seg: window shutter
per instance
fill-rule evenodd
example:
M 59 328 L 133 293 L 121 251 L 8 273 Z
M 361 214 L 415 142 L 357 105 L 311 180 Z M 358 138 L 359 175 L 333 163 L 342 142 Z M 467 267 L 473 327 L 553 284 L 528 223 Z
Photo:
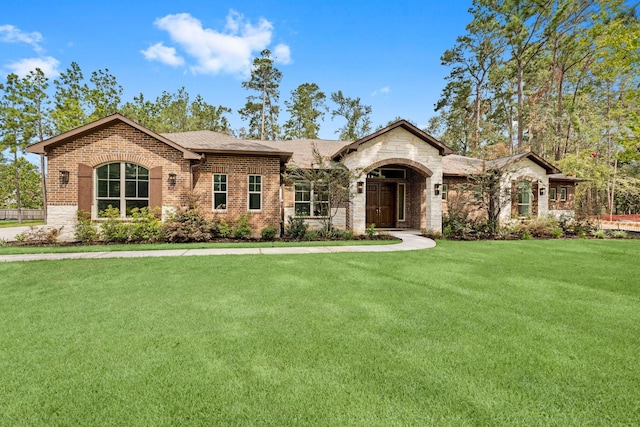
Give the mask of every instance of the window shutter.
M 150 181 L 149 206 L 152 210 L 158 207 L 158 213 L 161 214 L 162 204 L 162 167 L 158 166 L 150 169 L 150 176 L 149 174 Z
M 93 185 L 93 169 L 91 166 L 83 164 L 78 164 L 78 195 L 77 200 L 78 206 L 78 210 L 85 211 L 90 213 L 93 199 L 93 193 L 92 189 Z

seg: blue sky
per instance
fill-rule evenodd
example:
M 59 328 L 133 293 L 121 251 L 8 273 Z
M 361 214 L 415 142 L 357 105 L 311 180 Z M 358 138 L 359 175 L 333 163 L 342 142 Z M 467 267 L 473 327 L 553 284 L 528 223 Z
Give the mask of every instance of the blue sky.
M 443 87 L 448 70 L 440 65 L 440 57 L 465 30 L 471 0 L 430 1 L 414 0 L 401 2 L 381 1 L 234 1 L 122 0 L 98 1 L 3 0 L 0 18 L 0 71 L 4 76 L 11 71 L 23 74 L 30 68 L 41 66 L 52 80 L 75 60 L 88 78 L 93 70 L 108 68 L 124 88 L 124 102 L 141 92 L 149 99 L 154 99 L 164 90 L 174 92 L 183 85 L 192 97 L 199 93 L 211 104 L 228 106 L 235 111 L 230 117 L 233 128 L 244 125 L 236 111 L 245 103 L 248 92 L 240 86 L 247 77 L 251 61 L 265 47 L 277 55 L 277 67 L 284 73 L 281 85 L 282 123 L 288 118 L 283 102 L 300 83 L 316 83 L 327 95 L 340 89 L 348 97 L 360 97 L 363 103 L 372 106 L 374 127 L 399 116 L 424 126 L 434 113 L 433 108 Z M 321 138 L 336 139 L 335 131 L 342 123 L 327 116 L 322 125 Z

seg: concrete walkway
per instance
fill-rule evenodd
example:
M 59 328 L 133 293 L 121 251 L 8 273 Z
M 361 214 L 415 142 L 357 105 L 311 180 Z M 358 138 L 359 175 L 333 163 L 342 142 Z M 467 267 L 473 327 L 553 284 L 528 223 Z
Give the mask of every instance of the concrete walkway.
M 390 232 L 390 234 L 403 240 L 399 243 L 386 245 L 369 245 L 309 247 L 229 248 L 195 249 L 156 250 L 140 251 L 87 252 L 65 253 L 32 254 L 12 255 L 0 255 L 0 262 L 47 260 L 78 259 L 123 258 L 152 257 L 181 256 L 237 255 L 300 254 L 329 253 L 360 252 L 388 252 L 418 250 L 432 248 L 437 245 L 433 240 L 419 236 L 414 232 Z

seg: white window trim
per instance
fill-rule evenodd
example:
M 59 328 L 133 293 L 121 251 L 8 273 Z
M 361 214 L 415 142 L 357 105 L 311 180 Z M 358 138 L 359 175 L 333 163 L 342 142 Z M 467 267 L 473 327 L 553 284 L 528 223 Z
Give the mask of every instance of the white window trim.
M 99 216 L 98 201 L 102 199 L 117 199 L 114 197 L 98 197 L 98 175 L 97 170 L 101 167 L 111 164 L 120 164 L 120 183 L 121 189 L 119 198 L 120 202 L 120 219 L 127 219 L 126 212 L 126 200 L 146 200 L 149 208 L 150 200 L 151 186 L 150 169 L 137 163 L 122 161 L 112 161 L 114 162 L 103 163 L 93 168 L 93 194 L 92 219 L 99 220 L 104 220 L 109 218 Z M 146 198 L 134 197 L 126 197 L 126 164 L 129 163 L 138 166 L 148 170 L 148 195 Z
M 552 201 L 557 201 L 557 188 L 555 187 L 550 187 L 549 200 Z
M 327 212 L 330 213 L 330 208 L 329 201 L 319 201 L 314 187 L 314 183 L 305 181 L 299 181 L 294 184 L 293 188 L 294 192 L 294 198 L 293 205 L 295 217 L 304 218 L 314 219 L 321 218 L 326 218 L 330 215 L 325 216 L 319 215 L 312 215 L 316 210 L 316 204 L 323 204 L 327 205 Z M 309 201 L 297 202 L 295 199 L 295 195 L 296 191 L 295 186 L 297 184 L 301 184 L 303 183 L 307 183 L 309 187 Z M 302 203 L 310 205 L 309 206 L 310 215 L 298 215 L 295 209 L 295 204 L 304 204 Z
M 398 222 L 406 222 L 406 183 L 398 183 L 397 199 L 397 218 Z M 402 212 L 400 205 L 400 197 L 401 193 L 403 196 Z
M 213 173 L 212 176 L 212 210 L 215 212 L 226 212 L 228 207 L 229 201 L 228 193 L 229 183 L 228 174 L 224 173 Z M 225 191 L 215 191 L 215 176 L 225 176 Z M 215 204 L 215 197 L 216 193 L 224 193 L 226 202 L 224 208 L 217 208 Z
M 567 187 L 560 187 L 560 201 L 567 201 L 568 191 Z
M 446 201 L 448 197 L 448 184 L 444 183 L 441 186 L 442 201 Z
M 263 202 L 263 190 L 264 180 L 262 175 L 254 174 L 250 174 L 247 178 L 247 210 L 253 212 L 259 212 L 262 210 Z M 260 177 L 260 191 L 258 192 L 254 191 L 250 191 L 250 183 L 251 177 Z M 259 194 L 260 206 L 258 209 L 252 209 L 250 206 L 250 198 L 252 194 Z

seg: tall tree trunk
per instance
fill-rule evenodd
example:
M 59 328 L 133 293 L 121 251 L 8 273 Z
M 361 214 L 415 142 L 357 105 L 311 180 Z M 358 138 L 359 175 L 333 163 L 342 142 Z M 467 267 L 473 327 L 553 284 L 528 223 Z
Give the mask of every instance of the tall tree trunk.
M 18 223 L 22 225 L 23 219 L 21 204 L 21 198 L 20 185 L 19 170 L 17 148 L 14 153 L 14 168 L 16 188 L 16 198 L 18 217 Z
M 524 71 L 522 62 L 519 60 L 517 64 L 517 111 L 517 152 L 522 153 L 524 149 L 524 87 Z

